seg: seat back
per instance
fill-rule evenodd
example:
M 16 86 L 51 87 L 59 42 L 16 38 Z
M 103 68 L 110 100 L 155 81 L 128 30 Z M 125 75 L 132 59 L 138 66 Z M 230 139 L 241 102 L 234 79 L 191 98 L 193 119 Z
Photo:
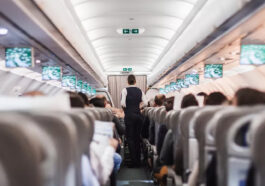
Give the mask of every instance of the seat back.
M 209 141 L 214 143 L 217 149 L 217 161 L 218 185 L 222 185 L 227 186 L 228 184 L 228 176 L 226 170 L 228 170 L 228 164 L 227 160 L 228 160 L 227 156 L 228 152 L 227 143 L 223 142 L 228 139 L 228 132 L 230 128 L 234 125 L 235 121 L 244 116 L 253 113 L 259 112 L 260 110 L 264 110 L 265 107 L 261 106 L 257 106 L 255 107 L 249 107 L 235 108 L 224 110 L 224 112 L 219 113 L 217 120 L 209 125 L 208 136 L 212 136 L 211 141 Z
M 225 108 L 221 106 L 211 107 L 207 106 L 197 111 L 197 112 L 194 117 L 194 126 L 193 126 L 195 134 L 195 138 L 196 138 L 199 144 L 198 145 L 198 151 L 199 155 L 198 156 L 199 164 L 198 183 L 200 184 L 204 184 L 205 182 L 205 173 L 207 165 L 208 160 L 212 157 L 209 156 L 211 155 L 207 156 L 206 151 L 206 128 L 209 123 L 209 122 L 214 116 L 217 112 Z
M 31 117 L 41 129 L 48 133 L 48 134 L 53 141 L 56 147 L 58 157 L 56 174 L 58 174 L 57 177 L 58 185 L 67 186 L 71 186 L 76 184 L 76 172 L 75 165 L 77 158 L 77 144 L 78 146 L 77 139 L 77 132 L 75 126 L 71 117 L 66 115 L 61 115 L 55 112 L 52 113 L 34 112 L 23 113 L 28 117 Z
M 33 121 L 28 118 L 14 112 L 2 112 L 0 115 L 0 146 L 1 150 L 0 155 L 0 165 L 1 169 L 0 174 L 0 186 L 19 186 L 24 185 L 47 186 L 56 186 L 57 184 L 55 178 L 55 163 L 58 157 L 56 156 L 55 149 L 51 140 L 47 134 L 36 125 Z
M 265 112 L 263 112 L 261 113 L 255 117 L 256 118 L 252 121 L 250 131 L 250 142 L 251 154 L 253 162 L 255 174 L 254 175 L 255 182 L 255 186 L 261 186 L 265 184 L 265 165 L 264 161 L 265 153 L 264 144 L 265 132 Z
M 183 159 L 184 171 L 187 172 L 191 170 L 193 168 L 189 166 L 189 165 L 191 153 L 188 151 L 190 151 L 189 146 L 189 128 L 190 122 L 192 118 L 196 111 L 200 109 L 200 107 L 189 107 L 187 108 L 182 110 L 180 114 L 179 121 L 179 125 L 180 133 L 182 144 L 181 143 L 183 150 Z M 191 147 L 196 148 L 196 142 L 195 140 L 191 142 Z

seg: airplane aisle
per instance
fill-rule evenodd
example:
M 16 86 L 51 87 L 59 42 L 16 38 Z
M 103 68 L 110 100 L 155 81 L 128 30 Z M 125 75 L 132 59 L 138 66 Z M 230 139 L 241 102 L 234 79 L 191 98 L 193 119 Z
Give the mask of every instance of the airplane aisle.
M 118 175 L 117 180 L 117 186 L 128 186 L 126 185 L 135 186 L 149 186 L 154 185 L 153 180 L 149 177 L 148 173 L 143 167 L 139 168 L 132 168 L 122 167 Z

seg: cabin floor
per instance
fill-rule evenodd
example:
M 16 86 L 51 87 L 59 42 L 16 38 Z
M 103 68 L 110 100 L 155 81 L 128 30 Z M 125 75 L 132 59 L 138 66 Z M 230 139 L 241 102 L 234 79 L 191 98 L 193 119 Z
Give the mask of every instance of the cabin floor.
M 153 186 L 154 184 L 153 180 L 151 179 L 149 174 L 143 167 L 139 168 L 128 168 L 124 166 L 120 168 L 120 170 L 117 177 L 117 186 Z

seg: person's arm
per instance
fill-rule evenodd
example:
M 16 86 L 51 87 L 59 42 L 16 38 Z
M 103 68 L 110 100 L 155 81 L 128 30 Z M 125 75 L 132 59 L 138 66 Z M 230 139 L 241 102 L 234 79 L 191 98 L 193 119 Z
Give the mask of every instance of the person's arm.
M 126 102 L 127 90 L 125 87 L 122 91 L 121 100 L 121 106 L 124 108 L 126 108 Z

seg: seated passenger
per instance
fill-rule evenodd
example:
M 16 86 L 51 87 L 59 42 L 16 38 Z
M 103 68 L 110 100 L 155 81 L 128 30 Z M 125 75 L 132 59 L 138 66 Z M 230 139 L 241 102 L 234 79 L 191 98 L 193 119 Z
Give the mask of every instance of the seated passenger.
M 78 94 L 82 99 L 85 105 L 85 107 L 88 107 L 89 105 L 89 101 L 87 95 L 81 92 L 78 92 Z
M 227 104 L 228 102 L 228 100 L 226 96 L 220 92 L 214 92 L 210 94 L 206 97 L 205 101 L 205 105 L 218 105 Z
M 119 153 L 121 148 L 120 143 L 121 145 L 121 140 L 118 133 L 116 128 L 116 124 L 115 123 L 114 132 L 114 138 L 119 142 L 116 149 L 117 149 L 117 150 L 116 154 L 115 152 L 113 157 L 114 161 L 114 172 L 117 173 L 120 168 L 120 167 L 122 160 L 121 156 L 117 153 Z M 97 97 L 90 100 L 91 105 L 92 103 L 95 107 L 99 107 L 104 108 L 106 105 L 106 103 L 103 98 L 99 98 Z
M 184 108 L 186 108 L 190 106 L 198 106 L 198 102 L 193 94 L 187 94 L 189 95 L 185 95 L 182 100 L 181 105 L 182 110 Z
M 265 104 L 265 96 L 264 92 L 262 92 L 258 90 L 250 88 L 241 88 L 243 89 L 239 89 L 235 94 L 233 99 L 232 100 L 232 104 L 236 106 L 248 106 L 261 104 Z

